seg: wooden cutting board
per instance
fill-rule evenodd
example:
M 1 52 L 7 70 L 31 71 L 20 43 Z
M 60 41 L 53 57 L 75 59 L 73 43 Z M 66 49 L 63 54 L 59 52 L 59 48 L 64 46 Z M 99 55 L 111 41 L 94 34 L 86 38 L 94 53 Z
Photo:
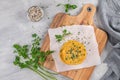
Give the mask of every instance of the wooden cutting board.
M 83 6 L 81 13 L 75 16 L 71 16 L 63 13 L 59 13 L 55 16 L 53 21 L 50 26 L 50 28 L 56 28 L 58 27 L 67 25 L 68 26 L 76 24 L 77 25 L 83 25 L 81 24 L 88 25 L 92 25 L 94 28 L 95 33 L 97 41 L 99 48 L 99 52 L 101 53 L 105 45 L 107 40 L 107 36 L 105 32 L 95 26 L 93 21 L 93 17 L 96 11 L 95 5 L 94 7 L 92 4 L 87 4 Z M 82 69 L 74 70 L 63 72 L 59 73 L 61 74 L 71 78 L 74 80 L 89 80 L 89 78 L 95 67 L 96 66 Z M 51 70 L 52 70 L 56 71 L 55 64 L 53 59 L 51 55 L 49 56 L 48 57 L 44 65 L 47 68 Z M 49 50 L 50 46 L 50 42 L 48 33 L 47 33 L 42 45 L 41 50 L 45 51 L 48 50 Z

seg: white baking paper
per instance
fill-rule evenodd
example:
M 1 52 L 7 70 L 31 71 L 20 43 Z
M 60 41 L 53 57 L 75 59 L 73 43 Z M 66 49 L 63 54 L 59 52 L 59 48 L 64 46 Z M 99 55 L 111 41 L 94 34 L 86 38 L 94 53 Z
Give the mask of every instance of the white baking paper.
M 92 26 L 80 25 L 75 25 L 71 26 L 65 26 L 57 28 L 51 29 L 48 30 L 50 41 L 50 50 L 54 50 L 55 51 L 52 55 L 53 58 L 55 62 L 55 67 L 56 65 L 57 72 L 61 72 L 70 70 L 75 69 L 85 68 L 97 65 L 99 65 L 101 62 L 98 49 L 98 45 L 96 41 L 95 33 L 94 32 L 94 28 Z M 84 43 L 85 47 L 86 45 L 87 56 L 85 60 L 80 64 L 76 65 L 68 65 L 62 62 L 59 56 L 59 52 L 63 43 L 67 42 L 69 40 L 76 40 L 82 43 Z M 55 35 L 58 35 L 63 33 L 61 32 L 65 29 L 70 32 L 72 33 L 72 34 L 65 37 L 65 39 L 60 42 L 57 42 L 56 37 L 55 39 Z M 79 36 L 78 34 L 79 32 Z

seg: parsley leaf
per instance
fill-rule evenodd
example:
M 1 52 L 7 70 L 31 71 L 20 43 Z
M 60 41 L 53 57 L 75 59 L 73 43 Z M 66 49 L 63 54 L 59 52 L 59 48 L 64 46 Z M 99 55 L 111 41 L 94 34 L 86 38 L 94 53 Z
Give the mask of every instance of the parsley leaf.
M 69 11 L 70 10 L 72 10 L 77 8 L 77 5 L 73 4 L 66 3 L 68 4 L 58 4 L 55 6 L 62 6 L 60 5 L 64 6 L 64 10 L 67 14 Z M 68 1 L 69 1 L 70 0 L 68 0 Z
M 77 7 L 77 5 L 72 4 L 74 5 L 70 4 L 64 4 L 65 12 L 67 12 L 72 9 L 76 9 Z
M 59 42 L 63 40 L 65 36 L 72 34 L 65 29 L 62 31 L 64 33 L 61 35 L 55 35 L 56 40 Z
M 31 35 L 33 36 L 31 37 L 36 37 L 38 35 L 35 33 Z

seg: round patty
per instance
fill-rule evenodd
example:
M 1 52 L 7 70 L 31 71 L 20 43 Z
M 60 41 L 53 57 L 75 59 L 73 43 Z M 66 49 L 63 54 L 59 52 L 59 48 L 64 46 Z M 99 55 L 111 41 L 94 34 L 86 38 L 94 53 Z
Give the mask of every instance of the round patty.
M 60 52 L 60 57 L 62 61 L 66 64 L 71 65 L 76 65 L 81 63 L 86 59 L 86 55 L 87 51 L 86 53 L 86 48 L 83 43 L 81 43 L 75 40 L 70 40 L 66 42 L 62 45 Z

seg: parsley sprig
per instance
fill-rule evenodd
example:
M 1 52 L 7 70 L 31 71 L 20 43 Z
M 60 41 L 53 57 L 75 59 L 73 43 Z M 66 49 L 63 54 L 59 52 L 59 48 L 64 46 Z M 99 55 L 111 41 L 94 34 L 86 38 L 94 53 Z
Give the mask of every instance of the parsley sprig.
M 65 12 L 68 12 L 70 10 L 78 8 L 77 7 L 77 5 L 71 4 L 64 4 Z
M 41 38 L 36 34 L 32 34 L 32 39 L 33 37 L 32 44 L 31 46 L 26 45 L 14 44 L 13 46 L 15 50 L 14 49 L 14 53 L 16 53 L 16 55 L 15 59 L 13 63 L 21 68 L 28 68 L 33 71 L 40 75 L 44 80 L 58 80 L 51 74 L 55 74 L 48 71 L 48 70 L 43 67 L 43 65 L 48 55 L 54 52 L 55 51 L 51 51 L 49 50 L 45 52 L 44 51 L 40 51 L 40 42 Z
M 55 35 L 56 40 L 59 42 L 65 39 L 64 38 L 64 37 L 71 34 L 71 32 L 68 32 L 65 28 L 62 32 L 64 33 L 61 35 Z
M 59 4 L 56 6 L 62 6 L 60 5 L 64 6 L 64 9 L 67 14 L 69 11 L 77 8 L 77 5 L 73 4 L 66 3 L 68 4 Z

